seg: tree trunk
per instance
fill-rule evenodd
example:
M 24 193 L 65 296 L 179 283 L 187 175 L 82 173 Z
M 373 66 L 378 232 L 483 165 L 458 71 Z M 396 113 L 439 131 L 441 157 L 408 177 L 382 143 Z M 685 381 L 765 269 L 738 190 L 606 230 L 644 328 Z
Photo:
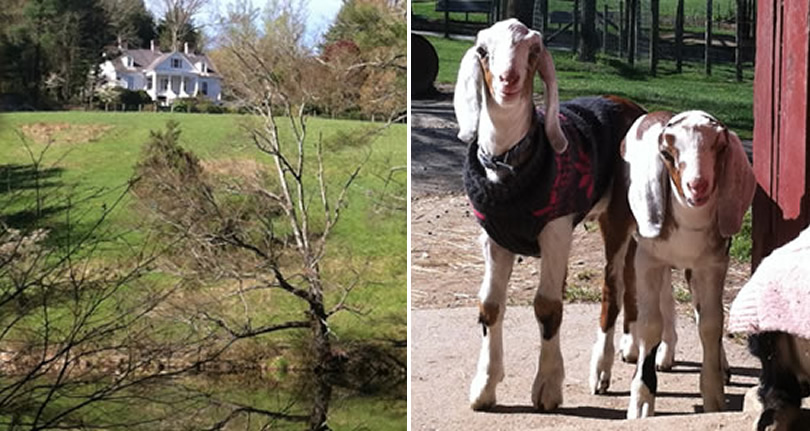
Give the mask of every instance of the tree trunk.
M 581 36 L 579 46 L 579 61 L 594 62 L 596 57 L 596 53 L 598 49 L 598 37 L 596 29 L 596 0 L 582 0 L 581 27 Z
M 659 0 L 650 0 L 651 14 L 651 24 L 650 47 L 650 74 L 655 77 L 657 73 L 657 67 L 659 56 L 659 15 L 660 7 Z
M 325 310 L 323 296 L 323 288 L 320 283 L 320 276 L 310 278 L 310 292 L 311 298 L 309 304 L 310 319 L 312 335 L 311 351 L 314 362 L 314 374 L 315 380 L 312 409 L 310 413 L 309 430 L 316 431 L 329 429 L 326 425 L 332 388 L 329 379 L 331 373 L 336 372 L 333 368 L 331 345 L 329 338 L 329 329 L 327 323 L 328 316 Z
M 676 73 L 682 73 L 683 53 L 683 45 L 684 23 L 684 0 L 678 0 L 676 13 L 675 34 L 675 45 L 676 67 Z
M 712 35 L 713 13 L 713 0 L 707 0 L 706 5 L 706 19 L 705 42 L 705 71 L 706 75 L 711 75 L 711 61 L 710 54 L 712 43 Z
M 629 15 L 629 19 L 627 27 L 628 37 L 628 46 L 627 50 L 628 62 L 632 67 L 635 61 L 636 41 L 636 33 L 638 17 L 637 15 L 638 7 L 638 0 L 629 0 L 628 7 Z
M 744 0 L 736 0 L 736 23 L 735 27 L 736 39 L 735 57 L 736 77 L 737 82 L 742 82 L 743 78 L 743 67 L 742 50 L 744 42 L 743 32 L 744 10 Z

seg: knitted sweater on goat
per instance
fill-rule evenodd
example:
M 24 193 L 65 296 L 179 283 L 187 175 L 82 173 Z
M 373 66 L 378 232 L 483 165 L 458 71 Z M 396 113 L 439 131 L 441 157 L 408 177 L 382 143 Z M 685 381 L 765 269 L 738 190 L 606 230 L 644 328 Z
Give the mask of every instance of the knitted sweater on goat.
M 607 98 L 579 98 L 560 104 L 561 125 L 569 143 L 567 150 L 558 155 L 551 147 L 544 133 L 544 113 L 536 111 L 532 153 L 526 161 L 496 183 L 489 180 L 478 156 L 479 147 L 475 141 L 469 147 L 464 170 L 464 183 L 477 220 L 495 242 L 513 253 L 530 256 L 540 256 L 538 236 L 545 225 L 553 219 L 574 213 L 575 224 L 582 220 L 610 185 L 622 138 L 619 128 L 619 106 Z

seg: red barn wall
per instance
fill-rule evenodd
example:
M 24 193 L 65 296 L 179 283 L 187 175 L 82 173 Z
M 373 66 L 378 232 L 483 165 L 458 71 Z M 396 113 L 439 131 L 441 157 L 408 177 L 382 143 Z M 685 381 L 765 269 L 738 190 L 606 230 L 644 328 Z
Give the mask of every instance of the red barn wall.
M 808 148 L 808 82 L 810 78 L 810 21 L 810 0 L 757 1 L 757 48 L 754 89 L 754 118 L 753 165 L 759 186 L 753 203 L 753 243 L 752 258 L 754 267 L 775 248 L 792 239 L 810 223 L 810 199 L 807 192 L 810 181 L 810 152 Z

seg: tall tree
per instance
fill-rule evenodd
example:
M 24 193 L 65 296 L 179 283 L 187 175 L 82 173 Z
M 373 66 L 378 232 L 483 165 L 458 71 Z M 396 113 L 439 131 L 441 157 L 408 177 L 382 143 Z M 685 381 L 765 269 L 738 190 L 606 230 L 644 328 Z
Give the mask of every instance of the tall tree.
M 157 38 L 156 27 L 154 19 L 147 9 L 143 0 L 100 0 L 102 6 L 106 11 L 112 32 L 117 40 L 127 44 L 131 47 L 148 47 L 151 40 Z
M 180 48 L 180 43 L 184 41 L 192 26 L 194 16 L 201 12 L 204 7 L 208 4 L 208 0 L 161 0 L 160 3 L 164 20 L 165 29 L 171 50 L 176 50 Z
M 407 29 L 403 11 L 400 7 L 391 7 L 386 0 L 349 0 L 344 3 L 333 24 L 324 36 L 324 41 L 321 46 L 323 65 L 334 73 L 342 74 L 344 78 L 335 80 L 330 88 L 322 88 L 321 96 L 328 96 L 331 110 L 337 109 L 347 111 L 358 110 L 368 115 L 378 115 L 383 117 L 402 114 L 405 110 L 407 79 Z M 349 81 L 352 85 L 343 85 Z
M 169 52 L 177 50 L 182 50 L 187 43 L 191 50 L 202 51 L 203 45 L 203 36 L 201 31 L 194 25 L 193 21 L 186 24 L 184 30 L 179 33 L 183 35 L 178 39 L 174 41 L 171 26 L 167 20 L 161 20 L 156 29 L 158 37 L 158 42 L 161 50 Z
M 98 0 L 30 0 L 26 2 L 11 3 L 5 14 L 11 17 L 12 24 L 0 29 L 3 34 L 3 44 L 4 60 L 0 66 L 5 81 L 12 91 L 22 94 L 27 101 L 37 107 L 46 107 L 51 102 L 63 103 L 80 101 L 83 95 L 87 94 L 88 73 L 96 70 L 101 58 L 103 47 L 110 42 L 111 36 L 107 15 Z

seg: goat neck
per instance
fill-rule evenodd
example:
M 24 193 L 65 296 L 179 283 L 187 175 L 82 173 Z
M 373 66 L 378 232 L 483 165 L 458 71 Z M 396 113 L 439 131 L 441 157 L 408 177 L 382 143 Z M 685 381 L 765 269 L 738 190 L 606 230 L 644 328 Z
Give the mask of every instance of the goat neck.
M 670 183 L 670 206 L 673 218 L 679 228 L 684 228 L 690 230 L 706 230 L 716 226 L 717 196 L 717 192 L 712 193 L 709 199 L 705 204 L 698 207 L 689 206 L 683 197 L 677 191 L 674 184 Z
M 530 131 L 534 115 L 534 109 L 529 92 L 518 100 L 506 106 L 499 104 L 487 95 L 486 100 L 486 109 L 482 110 L 479 120 L 478 139 L 478 145 L 486 153 L 493 156 L 497 156 L 505 153 L 520 142 Z

